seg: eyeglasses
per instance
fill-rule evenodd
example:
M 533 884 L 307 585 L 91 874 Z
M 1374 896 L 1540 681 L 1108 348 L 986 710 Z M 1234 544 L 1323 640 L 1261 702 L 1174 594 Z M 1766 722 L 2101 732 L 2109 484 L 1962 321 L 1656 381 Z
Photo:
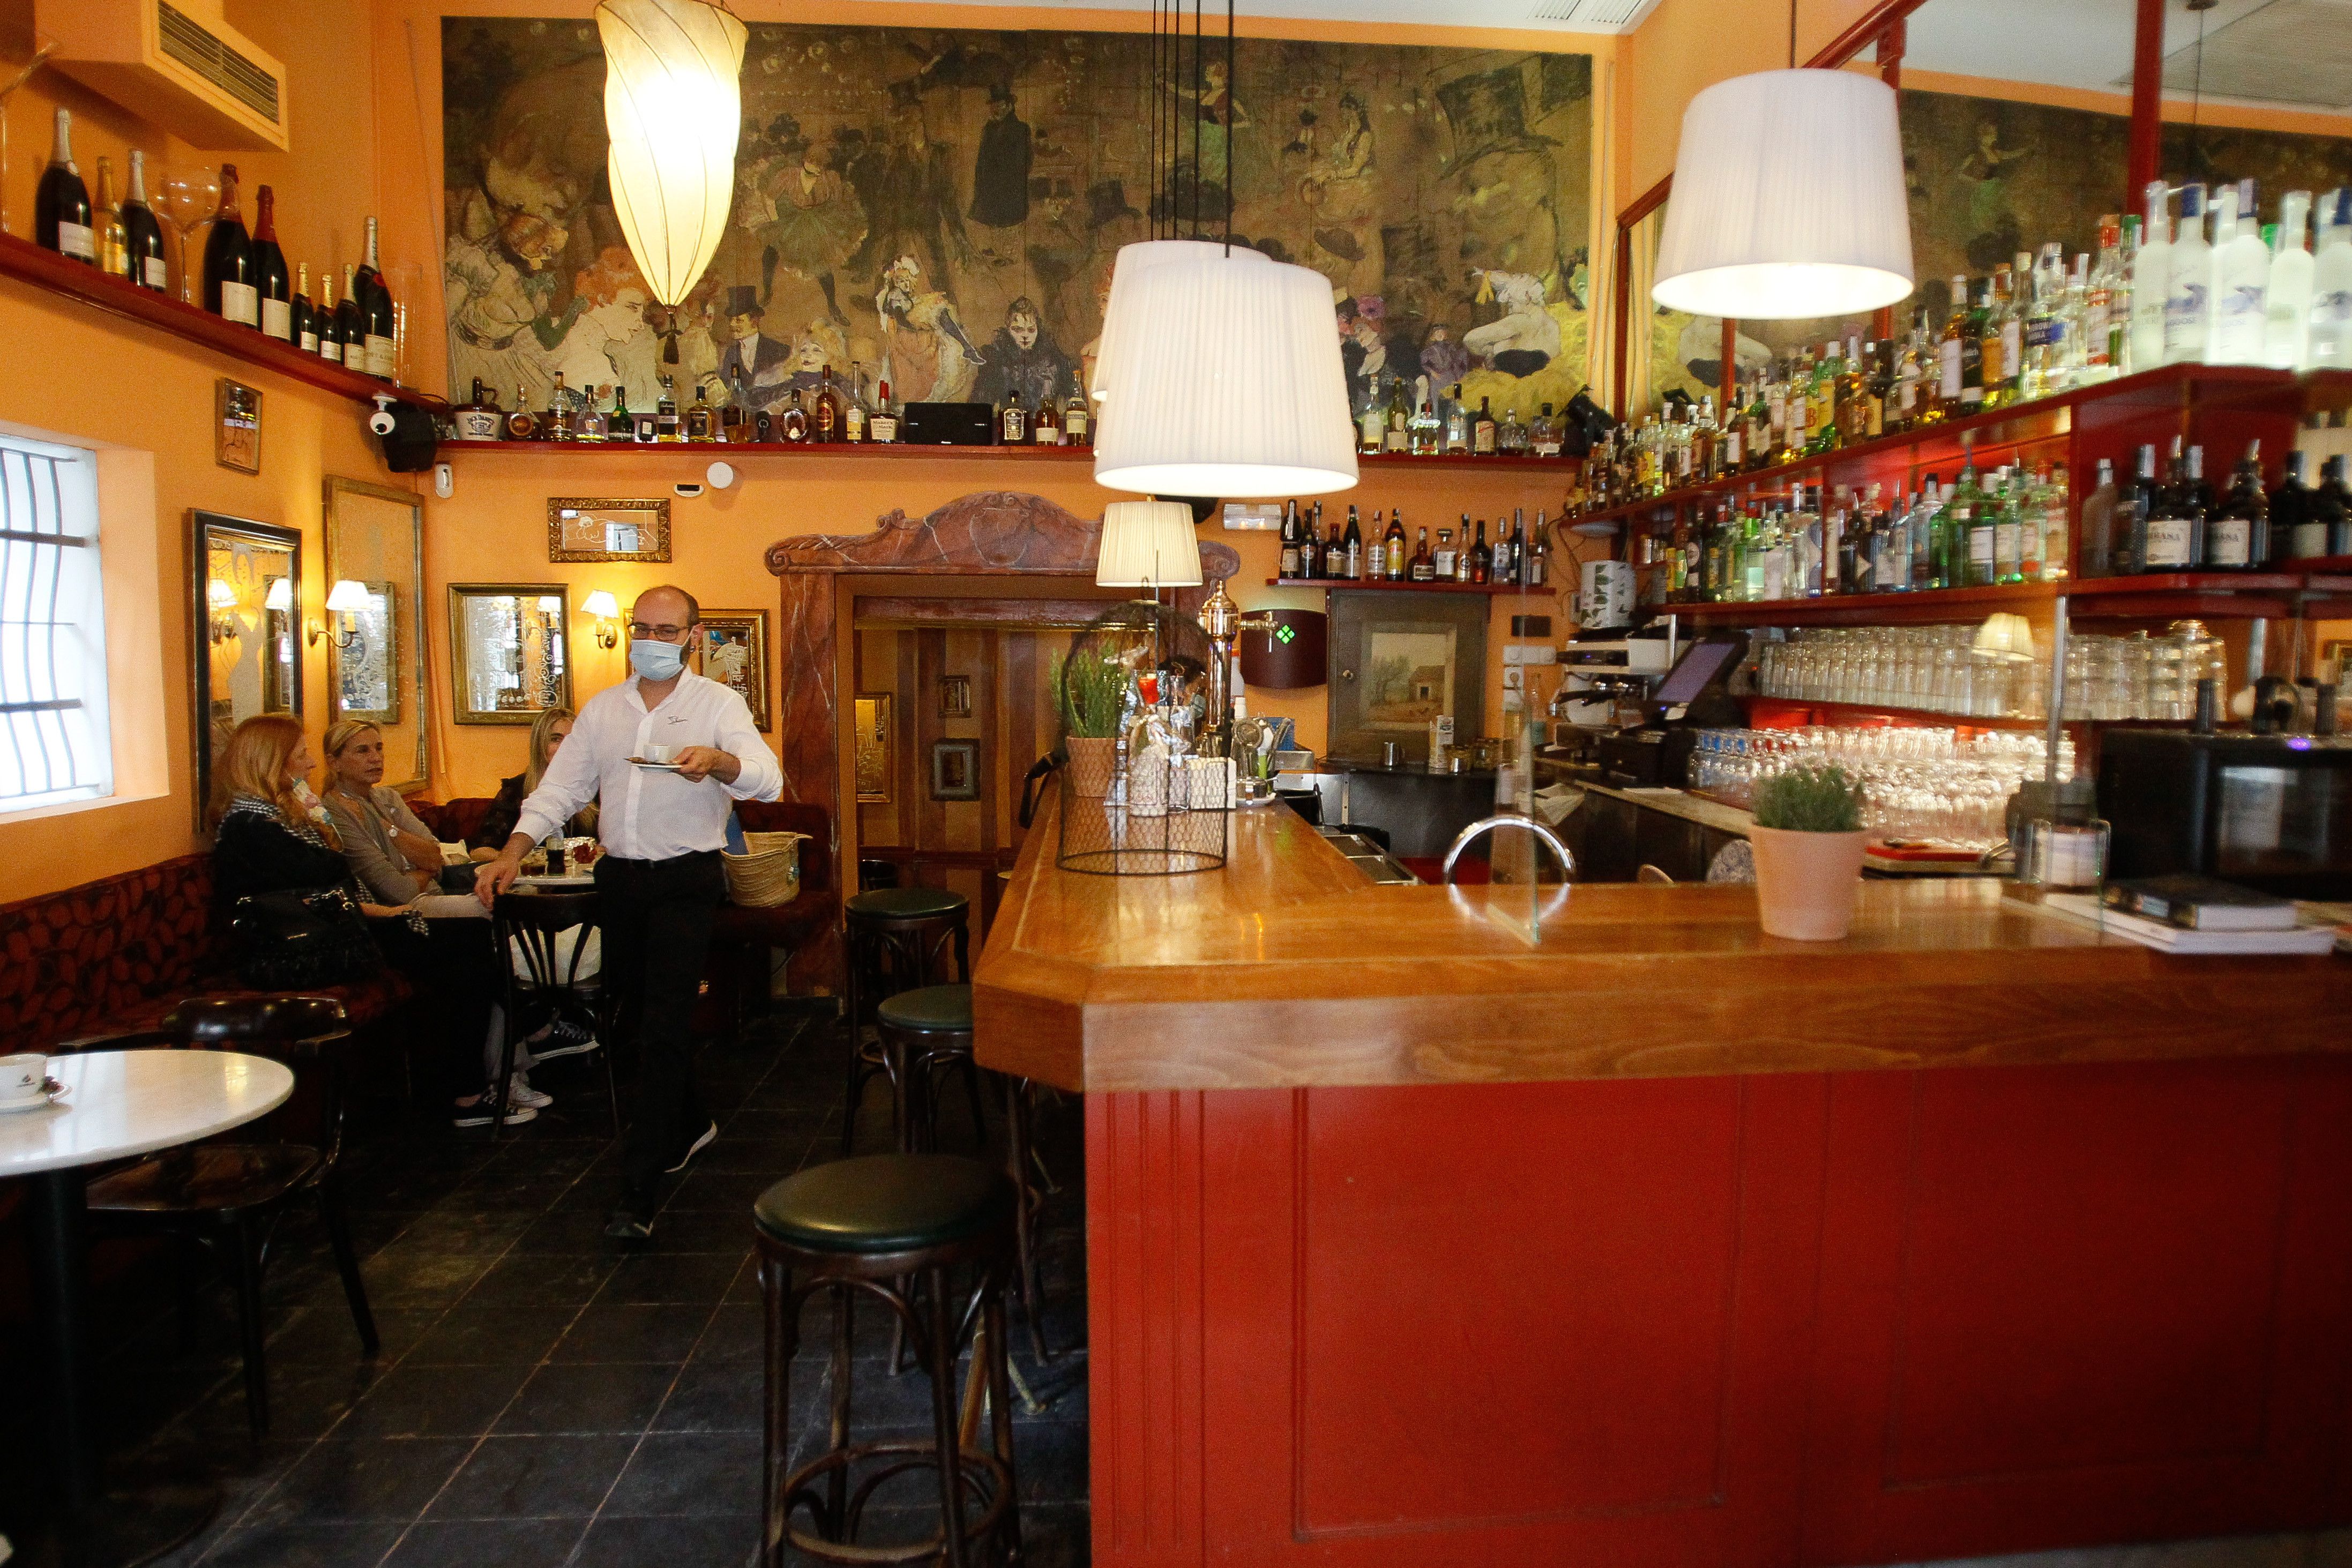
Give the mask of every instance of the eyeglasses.
M 628 628 L 631 639 L 639 640 L 652 639 L 666 642 L 682 642 L 692 630 L 691 626 L 649 625 L 632 621 Z

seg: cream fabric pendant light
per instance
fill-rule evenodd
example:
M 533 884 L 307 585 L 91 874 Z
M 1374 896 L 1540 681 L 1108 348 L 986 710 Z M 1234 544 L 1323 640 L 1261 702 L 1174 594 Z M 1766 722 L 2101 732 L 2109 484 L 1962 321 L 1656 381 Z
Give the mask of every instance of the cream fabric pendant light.
M 609 142 L 608 170 L 615 213 L 632 255 L 656 300 L 677 307 L 701 278 L 725 232 L 732 195 L 740 113 L 740 76 L 747 37 L 745 24 L 709 0 L 601 0 L 594 13 L 607 63 L 605 110 Z
M 1892 304 L 1913 292 L 1914 271 L 1896 96 L 1883 81 L 1843 70 L 1801 68 L 1749 74 L 1717 83 L 1695 96 L 1685 111 L 1652 293 L 1656 304 L 1694 314 L 1738 319 L 1805 319 L 1864 312 Z
M 1198 586 L 1203 582 L 1191 505 L 1174 501 L 1125 501 L 1111 503 L 1105 508 L 1096 580 L 1099 586 L 1152 588 Z
M 1088 395 L 1097 401 L 1101 400 L 1123 339 L 1137 332 L 1137 324 L 1130 320 L 1137 309 L 1136 279 L 1154 267 L 1181 260 L 1227 255 L 1229 247 L 1219 242 L 1184 239 L 1158 239 L 1125 244 L 1116 256 Z M 1236 258 L 1269 261 L 1261 252 L 1245 247 L 1229 251 Z

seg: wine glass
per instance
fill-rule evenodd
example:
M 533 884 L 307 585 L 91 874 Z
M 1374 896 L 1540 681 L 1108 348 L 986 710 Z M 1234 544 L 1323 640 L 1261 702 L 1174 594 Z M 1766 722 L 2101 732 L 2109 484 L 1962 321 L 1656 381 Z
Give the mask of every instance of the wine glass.
M 222 194 L 217 171 L 208 166 L 188 169 L 175 166 L 167 172 L 162 183 L 163 213 L 178 233 L 180 243 L 181 297 L 184 302 L 200 303 L 194 289 L 189 251 L 194 230 L 216 214 Z

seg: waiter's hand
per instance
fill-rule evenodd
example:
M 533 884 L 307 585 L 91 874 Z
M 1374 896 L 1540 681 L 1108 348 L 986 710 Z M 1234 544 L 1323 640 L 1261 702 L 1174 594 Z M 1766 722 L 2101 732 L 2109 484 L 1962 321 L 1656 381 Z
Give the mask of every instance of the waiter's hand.
M 707 777 L 714 777 L 723 784 L 731 784 L 740 775 L 740 761 L 730 752 L 712 747 L 687 746 L 680 751 L 674 761 L 679 776 L 691 782 L 699 782 Z
M 475 887 L 476 896 L 487 910 L 494 908 L 496 899 L 501 893 L 512 888 L 520 872 L 520 856 L 517 853 L 501 853 L 478 868 Z

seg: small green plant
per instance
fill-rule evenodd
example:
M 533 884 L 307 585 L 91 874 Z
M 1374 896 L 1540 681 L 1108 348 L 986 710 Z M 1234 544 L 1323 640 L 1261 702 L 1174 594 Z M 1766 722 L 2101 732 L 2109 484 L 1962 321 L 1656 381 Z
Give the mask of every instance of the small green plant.
M 1128 675 L 1122 664 L 1085 655 L 1070 664 L 1058 658 L 1051 662 L 1050 676 L 1067 737 L 1107 738 L 1116 736 L 1124 708 Z
M 1820 833 L 1850 833 L 1861 829 L 1864 790 L 1860 778 L 1833 763 L 1805 763 L 1761 781 L 1756 787 L 1753 812 L 1757 826 L 1772 829 Z

